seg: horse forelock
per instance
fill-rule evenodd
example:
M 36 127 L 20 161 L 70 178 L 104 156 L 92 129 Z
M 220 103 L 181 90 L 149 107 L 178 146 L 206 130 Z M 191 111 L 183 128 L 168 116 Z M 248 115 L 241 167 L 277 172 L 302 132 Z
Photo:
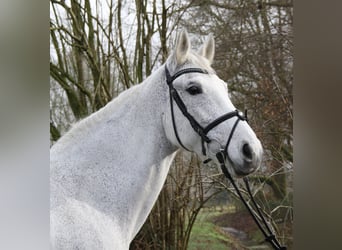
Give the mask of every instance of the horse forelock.
M 174 54 L 171 55 L 167 63 L 170 71 L 175 73 L 177 71 L 184 68 L 193 67 L 198 67 L 207 71 L 211 74 L 215 74 L 215 70 L 210 66 L 210 64 L 209 60 L 193 51 L 190 51 L 187 56 L 187 59 L 184 64 L 178 65 L 175 57 Z

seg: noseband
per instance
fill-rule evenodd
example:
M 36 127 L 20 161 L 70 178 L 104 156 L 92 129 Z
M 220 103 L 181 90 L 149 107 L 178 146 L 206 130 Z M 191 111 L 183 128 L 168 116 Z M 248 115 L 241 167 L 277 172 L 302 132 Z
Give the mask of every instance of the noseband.
M 247 192 L 257 213 L 255 213 L 242 195 L 234 180 L 228 171 L 225 165 L 225 161 L 226 159 L 231 162 L 228 152 L 228 148 L 236 128 L 240 121 L 247 121 L 247 114 L 237 110 L 224 114 L 208 124 L 206 127 L 202 127 L 188 111 L 184 103 L 173 85 L 173 81 L 183 74 L 192 73 L 210 74 L 206 70 L 198 68 L 187 68 L 180 70 L 172 76 L 171 76 L 166 64 L 165 67 L 166 81 L 169 87 L 171 113 L 174 133 L 180 146 L 189 151 L 190 151 L 182 142 L 177 131 L 174 113 L 173 101 L 175 101 L 182 114 L 187 118 L 195 132 L 201 137 L 202 152 L 206 157 L 205 143 L 209 144 L 212 140 L 207 135 L 209 131 L 224 122 L 234 117 L 238 117 L 235 122 L 228 137 L 225 147 L 218 152 L 217 151 L 216 157 L 225 176 L 232 182 L 233 186 L 241 200 L 253 218 L 255 222 L 265 237 L 265 241 L 269 242 L 274 249 L 286 249 L 286 246 L 281 246 L 266 221 L 252 195 L 249 185 L 247 177 L 243 178 L 246 186 Z M 261 219 L 265 226 L 266 230 L 262 226 L 257 216 Z M 208 159 L 207 162 L 212 159 Z

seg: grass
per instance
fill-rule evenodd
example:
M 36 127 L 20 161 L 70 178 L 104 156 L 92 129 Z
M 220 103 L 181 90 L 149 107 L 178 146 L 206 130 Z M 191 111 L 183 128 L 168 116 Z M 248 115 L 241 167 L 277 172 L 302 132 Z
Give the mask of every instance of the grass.
M 263 241 L 263 237 L 261 233 L 257 228 L 249 214 L 245 212 L 232 211 L 228 206 L 219 211 L 217 210 L 213 211 L 201 210 L 196 220 L 191 233 L 188 248 L 188 250 L 209 250 L 207 249 L 220 250 L 253 249 L 270 249 L 264 244 L 259 243 Z M 239 239 L 228 233 L 224 233 L 221 227 L 231 227 L 231 226 L 248 234 L 248 239 L 243 240 Z
M 204 250 L 213 249 L 218 250 L 237 249 L 229 246 L 235 246 L 236 244 L 233 239 L 230 238 L 221 231 L 219 227 L 214 224 L 211 220 L 214 217 L 219 215 L 224 212 L 217 212 L 201 211 L 197 218 L 192 230 L 189 243 L 188 250 Z

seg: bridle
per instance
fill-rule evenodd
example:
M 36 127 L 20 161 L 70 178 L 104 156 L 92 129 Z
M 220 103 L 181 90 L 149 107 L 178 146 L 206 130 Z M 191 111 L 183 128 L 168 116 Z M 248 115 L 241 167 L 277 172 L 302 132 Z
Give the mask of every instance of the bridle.
M 184 74 L 191 73 L 196 73 L 209 74 L 207 71 L 199 68 L 187 68 L 180 70 L 172 76 L 170 74 L 168 69 L 166 65 L 165 66 L 166 81 L 169 87 L 170 99 L 171 113 L 173 126 L 175 135 L 177 140 L 181 147 L 182 147 L 188 151 L 190 151 L 182 142 L 178 134 L 175 119 L 174 112 L 173 101 L 175 101 L 182 114 L 187 118 L 195 132 L 199 135 L 201 139 L 202 148 L 202 152 L 206 157 L 206 152 L 205 143 L 209 144 L 212 140 L 207 136 L 208 132 L 223 122 L 230 119 L 234 117 L 238 118 L 235 122 L 231 131 L 224 149 L 220 151 L 224 153 L 224 157 L 229 159 L 229 155 L 226 153 L 231 140 L 239 121 L 246 121 L 247 119 L 245 115 L 240 111 L 236 110 L 225 114 L 219 117 L 210 123 L 205 127 L 201 126 L 196 120 L 188 111 L 184 103 L 180 97 L 177 91 L 173 85 L 173 81 L 179 77 Z
M 286 247 L 280 245 L 280 244 L 271 230 L 253 197 L 249 185 L 247 176 L 243 178 L 248 193 L 253 204 L 258 214 L 255 213 L 242 195 L 234 180 L 227 169 L 225 163 L 226 159 L 231 162 L 228 152 L 228 148 L 237 126 L 240 121 L 247 121 L 247 112 L 244 113 L 238 110 L 227 113 L 217 118 L 204 127 L 189 113 L 184 103 L 173 85 L 174 80 L 184 74 L 191 73 L 209 74 L 209 72 L 200 68 L 189 68 L 181 69 L 171 76 L 166 64 L 165 66 L 166 82 L 169 88 L 171 115 L 174 132 L 176 138 L 180 146 L 184 148 L 185 150 L 190 151 L 182 142 L 177 131 L 177 128 L 175 119 L 173 102 L 175 102 L 182 113 L 187 119 L 194 130 L 201 138 L 202 152 L 204 156 L 207 156 L 205 145 L 205 143 L 209 144 L 212 140 L 208 136 L 208 132 L 220 124 L 232 118 L 237 117 L 228 137 L 225 147 L 220 149 L 215 156 L 220 164 L 222 171 L 232 184 L 242 202 L 246 207 L 265 237 L 265 241 L 269 242 L 275 249 L 286 249 Z M 266 231 L 262 226 L 256 215 L 260 217 L 266 228 Z M 205 163 L 211 160 L 210 158 L 205 161 Z

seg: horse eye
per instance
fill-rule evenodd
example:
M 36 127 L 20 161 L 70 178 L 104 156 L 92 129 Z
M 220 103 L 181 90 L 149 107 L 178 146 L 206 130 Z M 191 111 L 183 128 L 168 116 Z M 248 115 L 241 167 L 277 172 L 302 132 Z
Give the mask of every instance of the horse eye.
M 202 91 L 201 87 L 197 86 L 192 86 L 187 89 L 186 90 L 189 94 L 194 95 L 201 94 L 202 92 Z

